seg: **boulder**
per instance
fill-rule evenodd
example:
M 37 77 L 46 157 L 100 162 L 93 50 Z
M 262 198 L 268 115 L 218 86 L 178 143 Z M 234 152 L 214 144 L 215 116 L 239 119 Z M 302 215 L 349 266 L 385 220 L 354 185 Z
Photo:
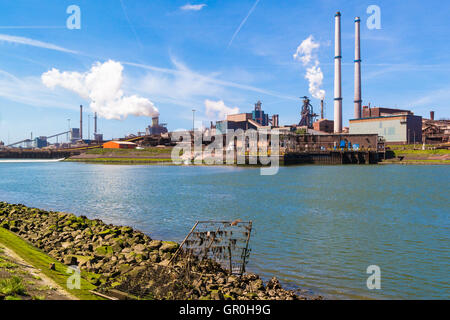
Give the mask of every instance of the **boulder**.
M 147 246 L 148 249 L 151 250 L 156 250 L 160 248 L 162 244 L 162 242 L 158 240 L 152 240 Z
M 142 244 L 138 244 L 133 247 L 133 251 L 137 252 L 135 253 L 140 253 L 145 252 L 147 248 L 146 247 L 146 246 Z
M 69 265 L 69 266 L 73 265 L 77 265 L 78 263 L 77 258 L 73 256 L 65 256 L 63 262 L 65 265 Z
M 174 252 L 178 249 L 179 245 L 178 243 L 171 241 L 163 241 L 161 246 L 159 249 L 160 251 L 165 252 Z

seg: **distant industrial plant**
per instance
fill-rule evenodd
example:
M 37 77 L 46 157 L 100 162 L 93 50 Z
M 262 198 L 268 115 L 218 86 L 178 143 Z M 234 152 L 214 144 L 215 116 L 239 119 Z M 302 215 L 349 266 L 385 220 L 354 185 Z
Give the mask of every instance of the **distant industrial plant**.
M 204 134 L 211 135 L 226 134 L 232 130 L 263 130 L 270 131 L 276 128 L 276 133 L 285 137 L 281 140 L 282 146 L 287 147 L 289 140 L 289 148 L 297 151 L 341 149 L 352 150 L 373 150 L 383 153 L 385 144 L 441 144 L 449 142 L 450 132 L 450 120 L 435 120 L 434 112 L 430 111 L 430 119 L 425 119 L 408 110 L 379 107 L 371 107 L 369 103 L 363 107 L 361 87 L 361 63 L 360 20 L 357 16 L 354 21 L 355 25 L 354 86 L 354 118 L 349 120 L 349 127 L 342 127 L 342 106 L 343 108 L 341 65 L 342 56 L 341 51 L 341 15 L 338 11 L 335 15 L 334 81 L 334 120 L 324 119 L 324 100 L 320 100 L 320 114 L 316 113 L 310 99 L 306 96 L 302 97 L 302 104 L 299 109 L 299 121 L 293 124 L 280 126 L 279 114 L 268 115 L 263 109 L 261 100 L 256 102 L 252 111 L 247 113 L 230 114 L 205 129 Z M 62 150 L 74 148 L 80 149 L 94 147 L 121 148 L 135 148 L 138 144 L 151 145 L 165 144 L 169 145 L 174 143 L 165 123 L 159 123 L 159 116 L 152 117 L 152 123 L 142 132 L 138 131 L 137 135 L 132 134 L 115 142 L 105 144 L 103 135 L 97 131 L 97 114 L 94 112 L 94 121 L 93 140 L 89 132 L 87 140 L 83 136 L 83 106 L 80 106 L 80 123 L 79 128 L 70 128 L 64 132 L 48 136 L 32 137 L 6 145 L 0 141 L 0 148 L 20 148 L 29 149 L 34 148 L 43 149 L 48 148 Z M 59 137 L 67 135 L 66 142 L 59 142 Z M 49 140 L 53 138 L 57 139 L 52 144 Z

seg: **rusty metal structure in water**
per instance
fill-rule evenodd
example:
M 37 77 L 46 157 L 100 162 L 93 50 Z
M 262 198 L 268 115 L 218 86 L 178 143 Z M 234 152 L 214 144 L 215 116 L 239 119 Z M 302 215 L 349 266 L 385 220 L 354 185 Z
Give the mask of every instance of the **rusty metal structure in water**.
M 234 221 L 197 221 L 172 258 L 171 263 L 179 255 L 196 257 L 201 260 L 208 259 L 212 260 L 218 263 L 231 274 L 237 275 L 241 276 L 245 272 L 245 268 L 248 262 L 250 251 L 249 244 L 252 228 L 252 221 L 243 222 L 239 219 Z

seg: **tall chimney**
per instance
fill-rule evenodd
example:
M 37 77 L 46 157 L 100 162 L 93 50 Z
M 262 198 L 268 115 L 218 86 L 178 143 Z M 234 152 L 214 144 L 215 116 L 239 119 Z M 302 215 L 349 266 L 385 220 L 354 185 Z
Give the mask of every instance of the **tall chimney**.
M 82 130 L 83 126 L 83 107 L 84 106 L 80 105 L 80 140 L 84 139 L 83 138 Z
M 354 96 L 354 119 L 361 119 L 361 107 L 362 103 L 361 90 L 361 63 L 360 40 L 360 18 L 356 16 L 355 21 L 355 57 L 354 64 L 355 62 L 354 77 L 354 91 L 355 89 Z
M 152 117 L 152 127 L 158 127 L 159 125 L 159 116 L 154 116 L 156 117 Z
M 435 119 L 434 115 L 435 115 L 434 111 L 430 111 L 430 120 L 434 121 Z
M 342 133 L 342 108 L 341 71 L 341 17 L 340 11 L 335 14 L 335 67 L 334 90 L 334 133 Z
M 321 103 L 321 120 L 325 119 L 324 118 L 324 101 L 322 98 Z
M 96 135 L 97 131 L 97 114 L 95 111 L 94 116 L 94 132 Z

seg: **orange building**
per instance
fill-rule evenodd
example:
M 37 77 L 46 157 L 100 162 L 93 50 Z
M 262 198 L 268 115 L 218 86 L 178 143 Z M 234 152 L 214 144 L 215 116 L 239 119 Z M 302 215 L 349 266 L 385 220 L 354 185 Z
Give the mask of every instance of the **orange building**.
M 135 143 L 123 141 L 110 141 L 103 144 L 103 148 L 109 148 L 116 149 L 114 148 L 127 149 L 135 149 L 137 145 Z

